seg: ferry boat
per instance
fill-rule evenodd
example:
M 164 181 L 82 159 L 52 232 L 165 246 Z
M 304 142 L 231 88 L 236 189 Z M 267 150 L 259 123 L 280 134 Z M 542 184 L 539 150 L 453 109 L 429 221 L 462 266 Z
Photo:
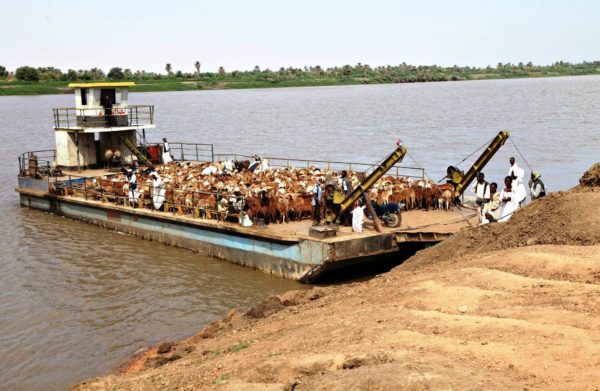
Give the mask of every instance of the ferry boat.
M 370 226 L 358 234 L 349 227 L 329 227 L 313 228 L 310 219 L 277 224 L 244 226 L 219 209 L 219 205 L 199 207 L 196 201 L 208 192 L 191 192 L 191 206 L 166 197 L 164 207 L 160 210 L 131 203 L 123 187 L 122 167 L 130 167 L 142 172 L 150 167 L 159 168 L 163 143 L 148 143 L 146 134 L 155 128 L 154 105 L 128 105 L 129 88 L 134 82 L 73 83 L 68 86 L 74 90 L 75 107 L 53 109 L 55 149 L 23 152 L 19 157 L 19 170 L 17 188 L 21 205 L 83 221 L 165 244 L 177 246 L 285 277 L 310 283 L 326 272 L 343 267 L 352 267 L 390 257 L 405 258 L 417 250 L 439 242 L 458 230 L 473 223 L 474 215 L 466 216 L 457 211 L 412 211 L 404 213 L 401 227 L 385 227 L 378 232 Z M 396 163 L 403 150 L 399 145 L 383 170 L 381 165 L 348 162 L 314 161 L 272 157 L 264 157 L 274 168 L 334 171 L 377 171 L 414 180 L 424 180 L 425 174 L 422 168 L 400 166 Z M 227 153 L 216 154 L 212 144 L 170 142 L 170 152 L 175 160 L 170 166 L 196 165 L 250 158 L 244 155 Z M 109 190 L 97 187 L 99 182 L 116 184 Z M 358 187 L 364 191 L 368 189 L 363 181 Z M 217 190 L 214 199 L 223 198 Z M 381 175 L 373 175 L 370 179 L 381 179 Z

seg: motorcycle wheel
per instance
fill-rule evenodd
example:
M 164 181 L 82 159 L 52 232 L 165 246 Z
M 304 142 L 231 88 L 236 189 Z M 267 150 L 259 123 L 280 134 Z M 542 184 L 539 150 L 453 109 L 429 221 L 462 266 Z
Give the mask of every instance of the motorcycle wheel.
M 390 213 L 385 216 L 384 220 L 387 226 L 390 227 L 394 228 L 400 226 L 402 218 L 400 213 Z

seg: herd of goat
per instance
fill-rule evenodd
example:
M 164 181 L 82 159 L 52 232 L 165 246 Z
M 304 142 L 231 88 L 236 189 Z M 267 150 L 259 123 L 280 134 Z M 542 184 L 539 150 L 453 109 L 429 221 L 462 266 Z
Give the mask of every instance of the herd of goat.
M 313 189 L 320 177 L 325 183 L 337 185 L 341 180 L 340 172 L 333 170 L 322 170 L 316 167 L 302 168 L 273 168 L 267 159 L 260 159 L 253 163 L 232 161 L 218 162 L 177 162 L 161 165 L 154 168 L 162 180 L 164 188 L 164 204 L 162 210 L 204 218 L 235 219 L 243 209 L 250 218 L 263 218 L 268 222 L 286 222 L 312 217 L 312 205 Z M 378 204 L 403 203 L 403 210 L 420 209 L 450 209 L 454 197 L 454 187 L 449 184 L 436 184 L 429 181 L 404 177 L 396 177 L 388 175 L 381 178 L 368 192 L 369 199 Z M 84 186 L 72 186 L 61 190 L 65 193 L 108 202 L 120 202 L 127 206 L 130 192 L 125 173 L 85 180 Z M 152 208 L 153 181 L 150 175 L 151 169 L 138 170 L 137 177 L 139 195 L 134 206 Z M 349 170 L 348 177 L 356 187 L 360 181 L 358 173 Z

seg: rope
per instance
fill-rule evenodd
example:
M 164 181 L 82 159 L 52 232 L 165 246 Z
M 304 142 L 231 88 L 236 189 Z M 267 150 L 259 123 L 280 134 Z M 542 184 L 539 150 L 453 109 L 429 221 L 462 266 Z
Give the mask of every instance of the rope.
M 494 138 L 492 138 L 489 140 L 481 146 L 466 157 L 454 166 L 457 166 L 464 162 L 466 160 L 473 155 L 483 148 L 490 144 L 491 142 Z
M 470 154 L 463 159 L 458 163 L 453 166 L 458 166 L 476 153 L 491 143 L 491 141 L 495 138 L 492 138 L 475 150 Z M 445 176 L 437 181 L 437 183 L 439 183 L 445 179 L 446 179 L 446 176 Z
M 532 173 L 534 171 L 532 167 L 531 167 L 527 161 L 524 156 L 514 142 L 513 142 L 511 137 L 507 138 L 509 139 L 516 150 L 520 156 L 529 168 Z
M 408 148 L 407 150 L 407 154 L 418 167 L 425 167 L 421 165 L 416 161 L 416 159 L 408 152 Z M 425 170 L 423 171 L 425 176 L 425 178 L 426 176 L 429 180 L 433 182 L 433 179 L 428 175 L 427 174 Z

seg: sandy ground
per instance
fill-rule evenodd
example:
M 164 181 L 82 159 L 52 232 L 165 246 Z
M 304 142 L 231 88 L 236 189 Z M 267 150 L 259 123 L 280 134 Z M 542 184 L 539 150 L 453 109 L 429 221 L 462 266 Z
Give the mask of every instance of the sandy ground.
M 340 390 L 357 389 L 380 390 L 415 389 L 598 389 L 600 385 L 600 188 L 588 187 L 552 195 L 521 210 L 508 223 L 465 229 L 439 245 L 418 253 L 402 265 L 369 281 L 340 286 L 292 292 L 268 299 L 245 314 L 232 312 L 187 340 L 159 345 L 133 360 L 121 372 L 74 386 L 75 390 L 160 390 L 197 389 L 239 390 Z

